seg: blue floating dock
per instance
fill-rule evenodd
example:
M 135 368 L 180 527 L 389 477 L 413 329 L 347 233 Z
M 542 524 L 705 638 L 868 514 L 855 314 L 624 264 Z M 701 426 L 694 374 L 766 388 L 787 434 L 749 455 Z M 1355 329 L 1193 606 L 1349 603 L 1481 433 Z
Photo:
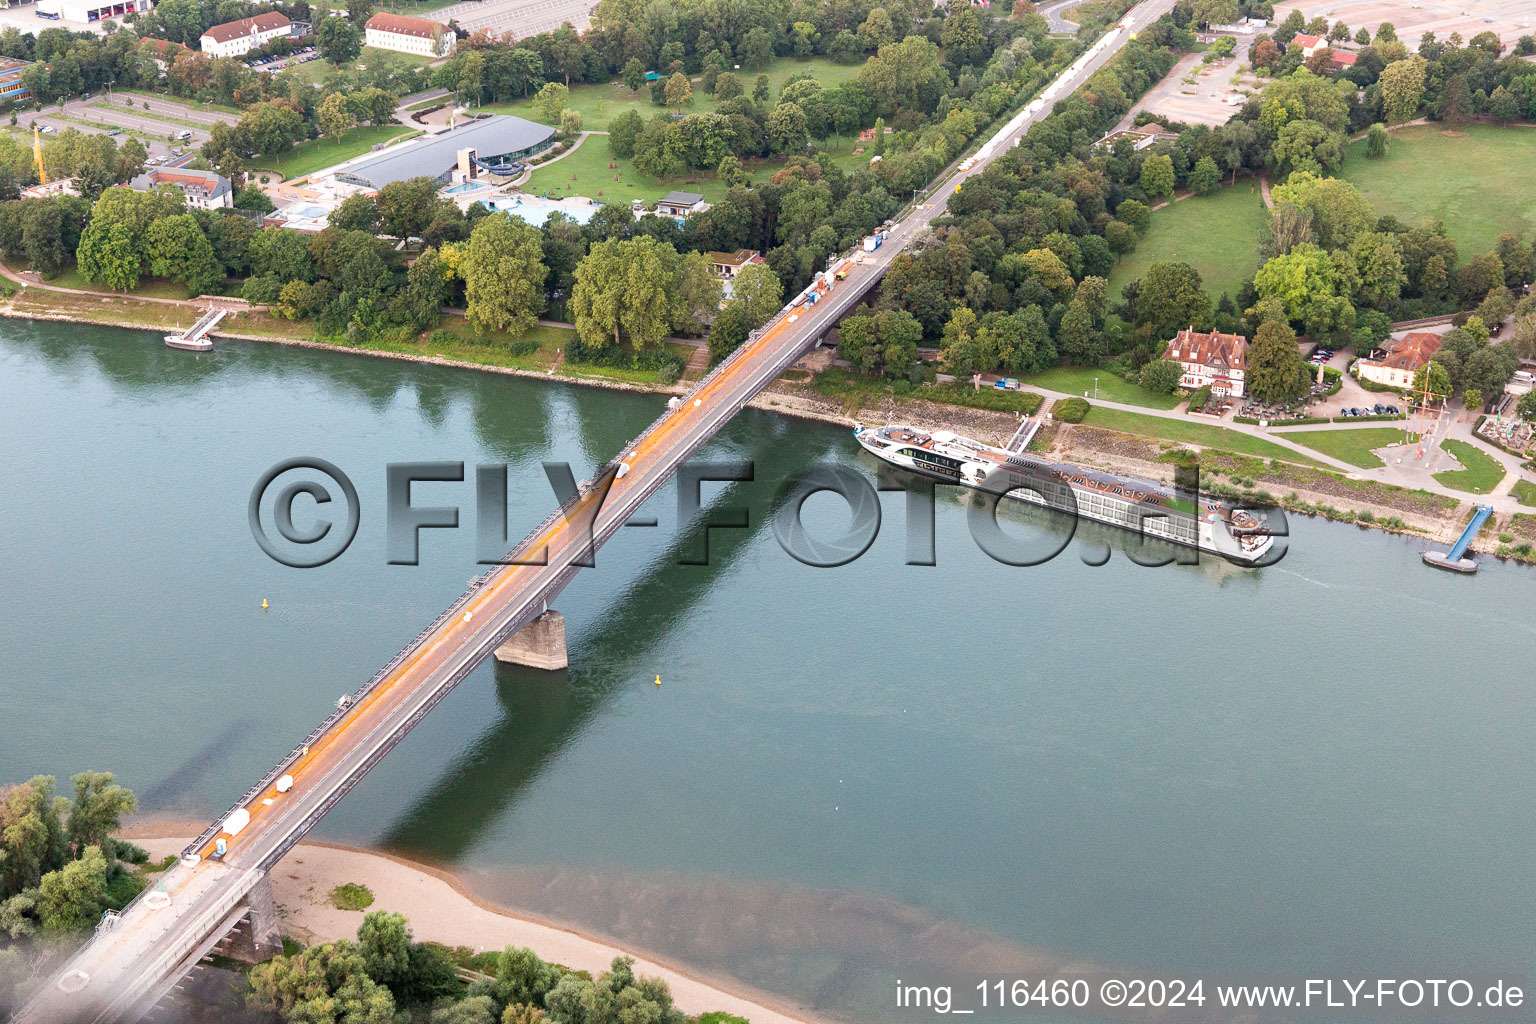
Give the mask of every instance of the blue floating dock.
M 1446 552 L 1432 551 L 1424 552 L 1422 556 L 1424 562 L 1435 567 L 1466 574 L 1476 573 L 1478 567 L 1475 561 L 1464 556 L 1472 540 L 1493 512 L 1490 505 L 1478 505 L 1472 518 L 1450 550 Z

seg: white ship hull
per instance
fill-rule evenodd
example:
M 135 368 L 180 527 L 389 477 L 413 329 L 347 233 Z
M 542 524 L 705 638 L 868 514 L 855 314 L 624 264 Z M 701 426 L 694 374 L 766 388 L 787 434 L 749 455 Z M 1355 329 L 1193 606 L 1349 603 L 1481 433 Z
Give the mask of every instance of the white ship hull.
M 887 463 L 953 483 L 985 490 L 1004 491 L 1007 496 L 1156 539 L 1207 552 L 1241 565 L 1259 564 L 1274 546 L 1261 515 L 1201 497 L 1199 503 L 1152 482 L 1116 476 L 1010 452 L 946 431 L 927 432 L 895 425 L 879 428 L 857 427 L 853 434 L 862 448 Z

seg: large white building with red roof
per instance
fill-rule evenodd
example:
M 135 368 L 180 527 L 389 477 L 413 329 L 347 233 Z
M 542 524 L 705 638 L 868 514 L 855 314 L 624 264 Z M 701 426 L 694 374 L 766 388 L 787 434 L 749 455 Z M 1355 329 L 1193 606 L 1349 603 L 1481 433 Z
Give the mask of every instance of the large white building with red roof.
M 1209 386 L 1214 397 L 1244 397 L 1248 339 L 1240 335 L 1217 332 L 1203 333 L 1183 329 L 1169 344 L 1163 357 L 1178 362 L 1184 371 L 1179 386 L 1192 390 Z
M 284 15 L 273 10 L 248 18 L 213 26 L 199 38 L 202 51 L 212 57 L 234 57 L 260 47 L 277 38 L 289 36 L 292 22 Z
M 438 22 L 426 19 L 381 12 L 371 16 L 365 25 L 365 46 L 434 57 L 444 56 L 453 50 L 456 40 L 454 33 Z

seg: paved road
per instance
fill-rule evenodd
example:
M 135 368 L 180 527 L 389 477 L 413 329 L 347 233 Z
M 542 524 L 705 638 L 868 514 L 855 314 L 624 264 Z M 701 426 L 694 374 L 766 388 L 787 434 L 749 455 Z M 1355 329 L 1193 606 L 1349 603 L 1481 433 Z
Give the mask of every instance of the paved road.
M 1084 0 L 1056 0 L 1056 2 L 1039 4 L 1036 11 L 1047 18 L 1049 32 L 1055 33 L 1076 34 L 1080 24 L 1063 17 L 1063 12 L 1086 1 Z
M 172 148 L 193 149 L 210 139 L 209 127 L 220 122 L 232 124 L 238 122 L 239 115 L 215 111 L 202 111 L 168 100 L 114 92 L 110 97 L 104 94 L 87 99 L 75 99 L 34 114 L 30 119 L 61 132 L 69 127 L 91 135 L 119 128 L 140 133 L 152 156 L 167 156 Z M 192 139 L 172 142 L 167 138 L 184 130 L 191 131 Z M 148 116 L 152 112 L 187 123 L 181 124 Z
M 240 802 L 250 823 L 230 838 L 225 858 L 212 860 L 217 825 L 190 850 L 196 859 L 172 869 L 170 905 L 152 910 L 144 899 L 131 906 L 115 929 L 87 943 L 61 974 L 44 986 L 18 1019 L 33 1024 L 130 1019 L 178 977 L 196 944 L 282 855 L 460 680 L 512 632 L 545 610 L 548 602 L 576 574 L 582 556 L 621 527 L 672 472 L 862 298 L 882 277 L 891 260 L 944 212 L 948 197 L 985 163 L 947 177 L 892 230 L 884 246 L 852 263 L 848 278 L 818 302 L 787 308 L 671 407 L 587 487 L 518 546 L 511 561 L 484 576 Z M 1062 75 L 1053 96 L 1066 96 L 1114 54 L 1117 44 Z M 990 153 L 1005 152 L 1047 108 L 1011 123 Z M 1138 9 L 1141 25 L 1171 8 L 1175 0 L 1147 0 Z M 280 773 L 293 779 L 281 794 L 274 785 Z

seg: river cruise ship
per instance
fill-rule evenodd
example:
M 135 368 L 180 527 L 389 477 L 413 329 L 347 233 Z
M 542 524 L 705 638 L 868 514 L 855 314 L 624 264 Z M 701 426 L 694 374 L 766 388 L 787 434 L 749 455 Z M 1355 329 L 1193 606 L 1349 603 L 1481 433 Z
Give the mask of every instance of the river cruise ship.
M 1274 545 L 1266 517 L 1260 512 L 1237 508 L 1208 496 L 1189 494 L 1151 481 L 1118 476 L 1003 450 L 945 430 L 928 432 L 905 426 L 857 427 L 853 435 L 863 448 L 884 462 L 966 486 L 1006 492 L 1008 496 L 1217 555 L 1239 564 L 1258 564 Z

